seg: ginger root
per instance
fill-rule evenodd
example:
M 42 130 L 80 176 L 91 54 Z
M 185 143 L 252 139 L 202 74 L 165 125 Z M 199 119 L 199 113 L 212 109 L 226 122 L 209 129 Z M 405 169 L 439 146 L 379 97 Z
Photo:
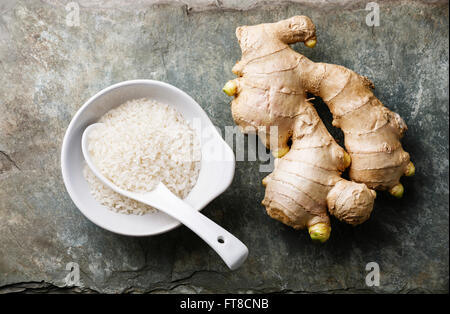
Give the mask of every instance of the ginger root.
M 353 225 L 361 224 L 370 217 L 376 195 L 375 190 L 389 190 L 395 197 L 401 197 L 404 189 L 399 180 L 402 175 L 413 175 L 415 170 L 408 154 L 402 148 L 400 140 L 407 128 L 401 117 L 387 109 L 372 93 L 373 84 L 369 80 L 342 66 L 313 62 L 290 48 L 289 44 L 300 42 L 311 48 L 316 45 L 315 26 L 307 16 L 296 16 L 289 19 L 274 23 L 238 27 L 236 33 L 242 52 L 242 57 L 231 70 L 239 77 L 226 83 L 223 90 L 228 96 L 235 96 L 231 104 L 232 115 L 236 123 L 245 132 L 253 127 L 267 147 L 271 149 L 274 156 L 279 159 L 273 172 L 262 181 L 266 191 L 263 203 L 270 216 L 297 229 L 308 228 L 312 239 L 323 242 L 328 239 L 331 229 L 327 210 L 339 219 Z M 328 106 L 333 115 L 333 125 L 341 128 L 344 133 L 346 151 L 337 144 L 324 125 L 313 106 L 307 99 L 307 92 L 321 97 Z M 348 166 L 351 182 L 341 178 L 341 174 Z M 272 132 L 273 126 L 277 126 L 277 132 Z

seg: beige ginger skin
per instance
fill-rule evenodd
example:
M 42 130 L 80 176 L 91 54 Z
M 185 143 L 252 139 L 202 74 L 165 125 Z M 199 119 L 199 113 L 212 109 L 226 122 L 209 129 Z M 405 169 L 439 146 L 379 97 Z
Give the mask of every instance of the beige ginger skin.
M 388 190 L 396 197 L 402 197 L 403 187 L 399 181 L 401 175 L 414 175 L 414 167 L 399 141 L 407 128 L 400 116 L 386 108 L 372 93 L 373 84 L 367 79 L 348 69 L 337 65 L 313 62 L 290 48 L 289 44 L 303 41 L 307 47 L 316 45 L 315 26 L 307 16 L 297 16 L 276 23 L 237 27 L 236 33 L 242 52 L 242 58 L 232 69 L 238 78 L 227 83 L 223 89 L 226 94 L 235 96 L 231 105 L 233 118 L 244 132 L 259 129 L 258 134 L 262 141 L 278 159 L 274 171 L 262 181 L 266 188 L 263 204 L 270 216 L 297 229 L 308 228 L 312 239 L 323 242 L 328 239 L 331 229 L 327 210 L 340 220 L 356 225 L 366 221 L 370 216 L 376 194 L 373 189 Z M 334 117 L 333 125 L 342 129 L 345 137 L 345 145 L 347 152 L 337 144 L 322 122 L 313 106 L 307 99 L 307 92 L 321 97 L 328 106 Z M 341 178 L 341 174 L 348 166 L 351 182 Z M 271 132 L 273 126 L 277 126 L 277 132 Z

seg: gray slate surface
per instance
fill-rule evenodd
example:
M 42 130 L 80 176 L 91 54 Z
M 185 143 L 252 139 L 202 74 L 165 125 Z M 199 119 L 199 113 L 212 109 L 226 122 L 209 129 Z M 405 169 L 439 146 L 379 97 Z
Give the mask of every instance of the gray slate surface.
M 381 0 L 381 26 L 372 28 L 365 25 L 365 2 L 341 1 L 334 5 L 323 2 L 299 1 L 277 5 L 260 5 L 253 0 L 248 11 L 230 10 L 225 1 L 195 1 L 195 11 L 181 5 L 153 5 L 151 0 L 128 6 L 124 0 L 116 0 L 90 6 L 81 0 L 80 27 L 67 27 L 65 7 L 55 1 L 1 1 L 0 13 L 0 292 L 22 291 L 155 292 L 448 292 L 449 240 L 448 84 L 449 57 L 448 4 L 434 1 L 392 3 Z M 319 42 L 315 49 L 306 49 L 302 44 L 294 47 L 313 60 L 341 64 L 371 78 L 376 86 L 375 94 L 390 108 L 402 116 L 410 128 L 402 142 L 417 167 L 417 176 L 403 181 L 407 193 L 401 201 L 379 193 L 371 220 L 355 228 L 333 220 L 332 238 L 324 245 L 312 244 L 306 232 L 297 232 L 269 218 L 260 204 L 264 191 L 260 183 L 265 174 L 258 172 L 259 162 L 238 162 L 234 181 L 230 189 L 210 204 L 203 212 L 242 239 L 250 249 L 248 261 L 239 271 L 229 272 L 216 254 L 185 227 L 160 236 L 141 238 L 120 236 L 101 229 L 85 219 L 72 202 L 63 185 L 59 163 L 60 147 L 65 130 L 76 111 L 92 95 L 103 88 L 123 80 L 149 78 L 168 82 L 186 91 L 201 104 L 217 126 L 233 125 L 229 107 L 230 99 L 221 92 L 222 85 L 233 76 L 231 68 L 241 55 L 234 33 L 236 26 L 278 20 L 300 14 L 309 15 L 316 24 Z M 62 291 L 68 262 L 79 263 L 81 271 L 81 285 Z M 367 287 L 365 265 L 373 261 L 379 263 L 381 270 L 381 287 Z M 317 101 L 317 106 L 329 125 L 330 117 L 324 106 Z

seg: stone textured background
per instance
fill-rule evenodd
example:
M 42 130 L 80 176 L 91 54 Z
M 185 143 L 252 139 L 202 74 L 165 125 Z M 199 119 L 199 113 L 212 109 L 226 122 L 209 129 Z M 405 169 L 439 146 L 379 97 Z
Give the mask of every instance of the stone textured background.
M 381 9 L 381 26 L 372 28 L 365 25 L 365 1 L 337 1 L 334 5 L 324 1 L 294 1 L 275 5 L 273 1 L 181 1 L 137 1 L 130 5 L 124 0 L 80 1 L 80 27 L 67 27 L 65 1 L 2 1 L 0 5 L 0 292 L 22 291 L 115 292 L 448 292 L 449 241 L 448 80 L 449 60 L 448 1 L 378 1 Z M 264 173 L 258 173 L 259 162 L 238 162 L 234 182 L 228 190 L 202 211 L 244 241 L 251 251 L 248 260 L 238 271 L 230 272 L 214 252 L 189 230 L 183 227 L 164 235 L 142 238 L 120 236 L 101 229 L 85 219 L 69 198 L 62 181 L 59 163 L 60 148 L 64 133 L 73 115 L 88 98 L 102 88 L 124 80 L 146 78 L 166 81 L 186 91 L 197 100 L 217 126 L 233 125 L 229 107 L 230 99 L 220 91 L 224 82 L 234 77 L 230 70 L 241 54 L 233 31 L 239 25 L 273 21 L 300 14 L 310 15 L 317 27 L 318 45 L 313 50 L 297 44 L 294 48 L 314 60 L 341 64 L 371 78 L 376 86 L 375 94 L 391 109 L 399 113 L 410 127 L 403 142 L 417 168 L 417 176 L 403 180 L 406 192 L 401 201 L 380 192 L 371 220 L 356 228 L 334 221 L 332 236 L 325 245 L 312 244 L 306 232 L 297 232 L 269 218 L 260 204 L 264 191 L 260 183 Z M 373 288 L 365 286 L 365 265 L 373 260 L 381 267 L 381 286 Z M 69 262 L 77 262 L 82 270 L 80 287 L 63 288 Z M 323 105 L 317 101 L 318 110 L 330 126 L 330 115 Z M 331 130 L 339 137 L 339 131 Z

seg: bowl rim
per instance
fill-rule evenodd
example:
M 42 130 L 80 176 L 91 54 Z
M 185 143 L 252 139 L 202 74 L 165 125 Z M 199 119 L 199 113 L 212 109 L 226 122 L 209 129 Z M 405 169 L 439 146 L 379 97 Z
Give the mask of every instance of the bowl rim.
M 213 130 L 212 130 L 225 145 L 224 145 L 232 157 L 232 170 L 230 174 L 222 188 L 218 190 L 210 200 L 200 206 L 197 210 L 200 211 L 221 194 L 230 186 L 234 178 L 235 172 L 235 157 L 232 150 L 220 134 L 204 110 L 192 97 L 182 90 L 168 83 L 156 80 L 146 79 L 134 79 L 116 83 L 101 90 L 92 96 L 80 107 L 72 118 L 67 128 L 62 141 L 60 157 L 61 158 L 60 163 L 63 181 L 67 192 L 79 211 L 91 222 L 100 227 L 113 233 L 128 236 L 138 237 L 153 236 L 165 233 L 173 230 L 181 226 L 182 222 L 178 222 L 174 225 L 156 232 L 137 234 L 132 234 L 120 231 L 113 230 L 106 224 L 101 221 L 94 220 L 86 214 L 84 210 L 80 209 L 82 206 L 78 198 L 72 191 L 72 185 L 69 181 L 69 176 L 70 178 L 68 167 L 66 164 L 66 156 L 68 152 L 68 139 L 80 115 L 99 97 L 115 89 L 130 85 L 144 84 L 145 85 L 155 85 L 167 88 L 179 93 L 191 101 L 197 108 L 202 118 L 207 120 L 211 125 Z

